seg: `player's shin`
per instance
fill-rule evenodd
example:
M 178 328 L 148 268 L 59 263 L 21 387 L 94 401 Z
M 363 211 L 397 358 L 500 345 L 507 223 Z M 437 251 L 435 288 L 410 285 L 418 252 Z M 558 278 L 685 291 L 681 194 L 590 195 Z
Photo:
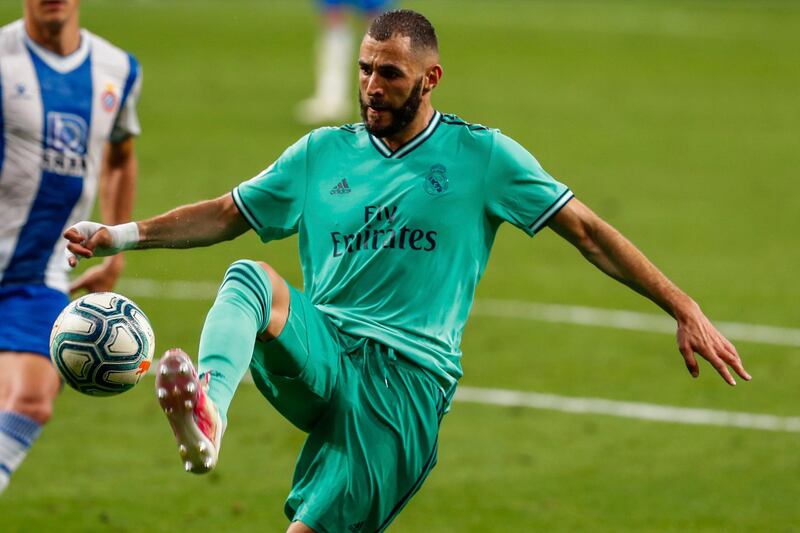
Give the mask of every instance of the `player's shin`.
M 272 302 L 272 285 L 266 273 L 255 261 L 241 260 L 232 264 L 227 271 L 214 303 L 208 314 L 201 334 L 198 369 L 201 375 L 210 374 L 208 394 L 218 409 L 223 422 L 227 422 L 227 412 L 236 388 L 250 365 L 256 336 L 267 328 Z
M 31 418 L 11 411 L 0 411 L 0 495 L 8 484 L 12 474 L 24 459 L 33 443 L 41 432 L 41 426 Z

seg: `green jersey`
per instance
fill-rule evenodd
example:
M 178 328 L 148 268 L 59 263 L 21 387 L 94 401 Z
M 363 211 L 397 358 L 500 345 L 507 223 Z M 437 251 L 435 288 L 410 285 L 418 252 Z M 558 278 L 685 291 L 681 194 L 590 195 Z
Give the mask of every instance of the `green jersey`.
M 370 338 L 395 350 L 400 355 L 433 375 L 448 395 L 462 374 L 460 343 L 477 284 L 485 267 L 498 227 L 506 220 L 532 236 L 573 196 L 569 189 L 549 176 L 527 150 L 497 130 L 469 124 L 456 117 L 436 112 L 424 131 L 394 152 L 360 124 L 314 130 L 285 151 L 272 166 L 232 191 L 238 209 L 264 242 L 298 233 L 306 296 L 345 334 Z

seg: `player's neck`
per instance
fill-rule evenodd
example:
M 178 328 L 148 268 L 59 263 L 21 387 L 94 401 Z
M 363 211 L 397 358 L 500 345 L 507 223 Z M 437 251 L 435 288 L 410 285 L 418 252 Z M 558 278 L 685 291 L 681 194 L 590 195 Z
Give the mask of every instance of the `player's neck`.
M 408 125 L 404 130 L 391 137 L 382 138 L 390 150 L 394 151 L 402 146 L 415 137 L 428 126 L 434 114 L 434 110 L 431 103 L 427 102 L 422 104 L 416 116 Z
M 81 41 L 80 29 L 77 17 L 73 17 L 60 26 L 38 25 L 28 18 L 25 22 L 25 27 L 28 37 L 35 43 L 45 49 L 61 56 L 67 56 L 73 53 L 79 49 Z

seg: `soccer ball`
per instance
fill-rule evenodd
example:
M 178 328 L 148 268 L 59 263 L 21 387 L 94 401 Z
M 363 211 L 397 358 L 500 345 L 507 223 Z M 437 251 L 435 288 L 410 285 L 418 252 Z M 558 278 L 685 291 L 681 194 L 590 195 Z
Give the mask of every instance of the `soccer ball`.
M 155 348 L 155 339 L 150 323 L 142 311 L 129 298 L 110 292 L 88 294 L 75 300 L 63 310 L 54 323 L 50 338 L 51 359 L 63 380 L 73 388 L 82 393 L 94 396 L 110 396 L 130 390 L 149 369 Z

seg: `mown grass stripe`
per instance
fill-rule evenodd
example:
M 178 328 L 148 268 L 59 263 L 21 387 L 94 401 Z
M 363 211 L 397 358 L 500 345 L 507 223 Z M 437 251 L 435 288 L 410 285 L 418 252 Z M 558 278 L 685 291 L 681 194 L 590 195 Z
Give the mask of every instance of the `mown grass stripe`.
M 608 328 L 675 335 L 675 323 L 673 319 L 665 315 L 602 308 L 500 299 L 477 299 L 472 310 L 472 316 L 513 319 Z M 131 296 L 173 300 L 212 300 L 217 291 L 219 284 L 210 282 L 168 281 L 130 278 L 120 281 L 119 291 Z M 730 340 L 780 346 L 800 347 L 800 329 L 768 325 L 721 321 L 715 324 Z

